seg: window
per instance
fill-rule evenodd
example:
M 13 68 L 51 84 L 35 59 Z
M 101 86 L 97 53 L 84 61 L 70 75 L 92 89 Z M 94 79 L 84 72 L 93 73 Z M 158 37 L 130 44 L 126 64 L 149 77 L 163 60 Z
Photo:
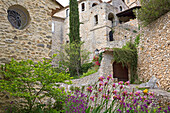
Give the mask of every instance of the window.
M 28 10 L 23 7 L 24 6 L 17 5 L 12 5 L 14 6 L 10 6 L 7 11 L 8 15 L 7 16 L 8 20 L 14 28 L 21 30 L 25 28 L 29 23 L 31 19 L 30 18 L 29 12 L 27 11 Z
M 110 31 L 109 34 L 109 41 L 114 41 L 113 36 L 113 31 Z
M 99 4 L 96 3 L 93 3 L 92 6 L 93 7 Z
M 52 23 L 52 33 L 54 33 L 55 29 L 55 25 L 53 21 Z
M 124 0 L 121 1 L 126 2 Z
M 122 6 L 118 7 L 120 8 L 120 11 L 122 11 Z
M 67 9 L 66 12 L 66 17 L 70 16 L 69 15 L 69 9 Z
M 85 3 L 82 3 L 81 7 L 82 5 L 82 11 L 85 11 Z
M 96 15 L 94 16 L 95 20 L 95 25 L 99 24 L 98 23 L 98 15 Z
M 112 22 L 112 26 L 110 27 L 113 27 L 114 17 L 113 13 L 109 13 L 108 18 L 108 20 Z
M 127 0 L 127 4 L 131 1 Z

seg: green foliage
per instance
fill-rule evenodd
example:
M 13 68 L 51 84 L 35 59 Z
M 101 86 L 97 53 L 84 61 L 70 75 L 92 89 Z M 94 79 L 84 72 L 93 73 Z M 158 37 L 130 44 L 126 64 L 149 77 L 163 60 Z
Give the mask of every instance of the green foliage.
M 122 63 L 122 65 L 128 67 L 126 66 L 130 65 L 130 72 L 131 76 L 130 78 L 132 79 L 130 80 L 132 84 L 133 83 L 136 82 L 134 81 L 138 79 L 137 72 L 137 61 L 138 59 L 137 50 L 135 46 L 135 45 L 130 42 L 129 41 L 126 45 L 121 48 L 113 48 L 113 51 L 114 61 L 118 63 Z
M 141 9 L 139 9 L 136 11 L 134 12 L 138 12 L 136 14 L 138 19 L 141 21 L 144 26 L 146 26 L 160 17 L 170 11 L 170 0 L 141 0 L 141 5 L 142 5 Z
M 79 58 L 79 48 L 75 48 L 75 46 L 77 46 L 82 47 L 80 46 L 84 43 L 77 44 L 73 43 L 69 43 L 71 44 L 64 45 L 62 50 L 58 52 L 60 53 L 57 56 L 58 59 L 60 59 L 59 64 L 58 70 L 62 70 L 64 71 L 68 69 L 69 69 L 69 73 L 70 71 L 74 71 L 70 69 L 76 69 L 76 75 L 75 73 L 74 77 L 76 76 L 80 76 L 81 72 L 87 70 L 85 69 L 86 67 L 86 63 L 89 58 L 89 54 L 91 53 L 86 50 L 85 49 L 80 51 L 80 52 L 81 53 Z M 80 68 L 82 67 L 79 67 L 79 60 L 81 60 L 81 64 L 83 64 L 82 66 L 84 67 Z
M 88 72 L 84 73 L 83 74 L 80 78 L 82 78 L 86 76 L 88 76 L 97 72 L 97 70 L 89 70 Z
M 13 58 L 10 63 L 2 67 L 1 73 L 3 73 L 3 79 L 0 80 L 0 91 L 5 91 L 9 93 L 10 93 L 10 95 L 21 98 L 24 106 L 23 108 L 27 110 L 27 112 L 32 112 L 33 108 L 40 103 L 38 103 L 36 102 L 41 101 L 45 97 L 51 97 L 50 92 L 52 91 L 56 91 L 54 87 L 56 84 L 54 83 L 60 82 L 64 82 L 64 80 L 66 80 L 70 79 L 69 74 L 61 73 L 56 73 L 54 68 L 53 68 L 51 64 L 51 60 L 44 59 L 42 62 L 35 63 L 31 60 L 17 62 Z
M 90 63 L 86 63 L 82 64 L 81 69 L 81 73 L 86 73 L 93 65 L 93 63 L 91 61 Z
M 136 48 L 137 47 L 138 47 L 140 40 L 140 36 L 142 35 L 138 34 L 136 37 L 134 44 Z
M 99 63 L 101 64 L 102 59 L 103 57 L 102 58 L 103 53 L 102 51 L 99 55 Z
M 70 0 L 69 6 L 70 8 L 70 15 L 69 20 L 70 26 L 69 30 L 70 30 L 69 36 L 70 42 L 70 51 L 75 51 L 75 55 L 74 52 L 70 52 L 74 54 L 70 54 L 70 63 L 74 65 L 75 66 L 70 65 L 69 67 L 69 71 L 71 76 L 75 76 L 77 75 L 79 76 L 81 64 L 81 54 L 80 56 L 81 46 L 79 45 L 80 43 L 80 35 L 79 31 L 80 27 L 79 17 L 78 4 L 77 0 Z M 74 45 L 71 45 L 72 44 Z
M 133 33 L 137 33 L 137 31 L 135 30 L 133 30 Z

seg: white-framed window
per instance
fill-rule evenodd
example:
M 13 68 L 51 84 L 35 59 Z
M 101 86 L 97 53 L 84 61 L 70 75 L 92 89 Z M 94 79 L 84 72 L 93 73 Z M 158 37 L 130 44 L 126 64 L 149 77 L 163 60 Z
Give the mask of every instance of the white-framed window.
M 56 32 L 55 31 L 55 24 L 56 23 L 52 22 L 52 33 Z

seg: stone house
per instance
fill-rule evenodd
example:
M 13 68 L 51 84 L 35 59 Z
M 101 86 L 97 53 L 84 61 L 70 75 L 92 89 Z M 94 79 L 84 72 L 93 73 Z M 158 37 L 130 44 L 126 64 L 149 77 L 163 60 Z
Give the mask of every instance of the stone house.
M 114 47 L 120 48 L 124 45 L 125 45 L 127 41 L 129 41 L 131 37 L 135 38 L 136 34 L 132 31 L 138 31 L 137 26 L 138 28 L 138 22 L 135 17 L 133 13 L 133 9 L 141 7 L 137 0 L 113 0 L 106 3 L 107 2 L 103 2 L 100 0 L 80 0 L 78 4 L 79 8 L 80 23 L 84 23 L 80 25 L 80 35 L 81 39 L 84 43 L 82 48 L 87 50 L 93 54 L 90 54 L 90 60 L 93 60 L 92 59 L 95 54 L 94 50 L 101 50 L 104 48 L 116 48 Z M 60 10 L 56 13 L 53 16 L 53 36 L 52 49 L 52 53 L 56 53 L 56 50 L 59 50 L 61 46 L 60 45 L 64 44 L 69 43 L 69 39 L 68 35 L 69 31 L 69 6 L 66 6 L 66 7 Z M 103 57 L 104 60 L 106 56 L 107 57 L 106 59 L 108 63 L 102 63 L 104 64 L 100 67 L 105 67 L 101 71 L 101 75 L 113 74 L 113 56 L 111 50 L 110 52 L 106 52 Z M 126 74 L 126 80 L 130 80 L 127 72 L 129 71 L 125 70 L 126 72 L 122 74 Z M 135 4 L 134 6 L 131 4 Z M 113 32 L 114 30 L 114 34 L 113 36 Z M 128 29 L 130 30 L 125 30 Z
M 52 16 L 55 12 L 63 7 L 61 4 L 54 0 L 0 0 L 0 65 L 9 62 L 11 58 L 13 58 L 17 60 L 26 59 L 31 59 L 35 61 L 37 61 L 44 57 L 48 58 L 50 55 L 51 51 L 52 35 L 51 26 L 52 20 Z
M 91 61 L 95 53 L 95 49 L 101 50 L 98 52 L 103 52 L 107 48 L 120 48 L 125 45 L 131 38 L 133 42 L 137 35 L 141 34 L 138 50 L 138 75 L 140 80 L 146 82 L 154 75 L 158 80 L 160 87 L 166 90 L 170 90 L 169 61 L 169 52 L 170 48 L 169 44 L 170 36 L 168 28 L 170 24 L 168 21 L 169 17 L 169 13 L 159 19 L 153 23 L 149 26 L 143 29 L 139 29 L 138 22 L 133 12 L 133 9 L 140 8 L 140 4 L 139 0 L 112 0 L 106 3 L 99 0 L 80 0 L 78 5 L 79 7 L 80 22 L 84 24 L 80 24 L 80 36 L 82 41 L 84 41 L 83 49 L 86 49 L 91 52 L 90 59 Z M 53 15 L 53 20 L 52 24 L 53 32 L 52 53 L 56 53 L 56 50 L 61 49 L 60 45 L 64 44 L 69 43 L 69 39 L 68 35 L 69 31 L 69 6 L 67 6 L 60 10 Z M 123 75 L 123 79 L 121 75 L 119 79 L 126 81 L 126 80 L 130 80 L 130 72 L 129 65 L 127 68 L 123 68 L 121 64 L 116 64 L 113 60 L 113 55 L 112 51 L 105 51 L 103 54 L 103 58 L 101 64 L 98 74 L 105 76 L 112 74 Z M 160 39 L 158 42 L 158 37 Z M 161 55 L 158 53 L 162 53 Z

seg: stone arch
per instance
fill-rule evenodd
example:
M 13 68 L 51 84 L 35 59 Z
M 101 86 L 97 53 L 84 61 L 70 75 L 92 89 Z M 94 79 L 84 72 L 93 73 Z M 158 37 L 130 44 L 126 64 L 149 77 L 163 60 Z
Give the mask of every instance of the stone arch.
M 113 13 L 109 13 L 108 16 L 108 20 L 111 21 L 112 25 L 113 28 L 114 19 L 115 21 L 114 14 Z
M 93 3 L 92 6 L 93 7 L 99 4 L 97 3 Z
M 21 30 L 25 28 L 30 23 L 31 19 L 29 13 L 26 8 L 20 5 L 16 4 L 11 6 L 10 6 L 7 11 L 8 15 L 7 18 L 8 16 L 8 20 L 14 28 Z

